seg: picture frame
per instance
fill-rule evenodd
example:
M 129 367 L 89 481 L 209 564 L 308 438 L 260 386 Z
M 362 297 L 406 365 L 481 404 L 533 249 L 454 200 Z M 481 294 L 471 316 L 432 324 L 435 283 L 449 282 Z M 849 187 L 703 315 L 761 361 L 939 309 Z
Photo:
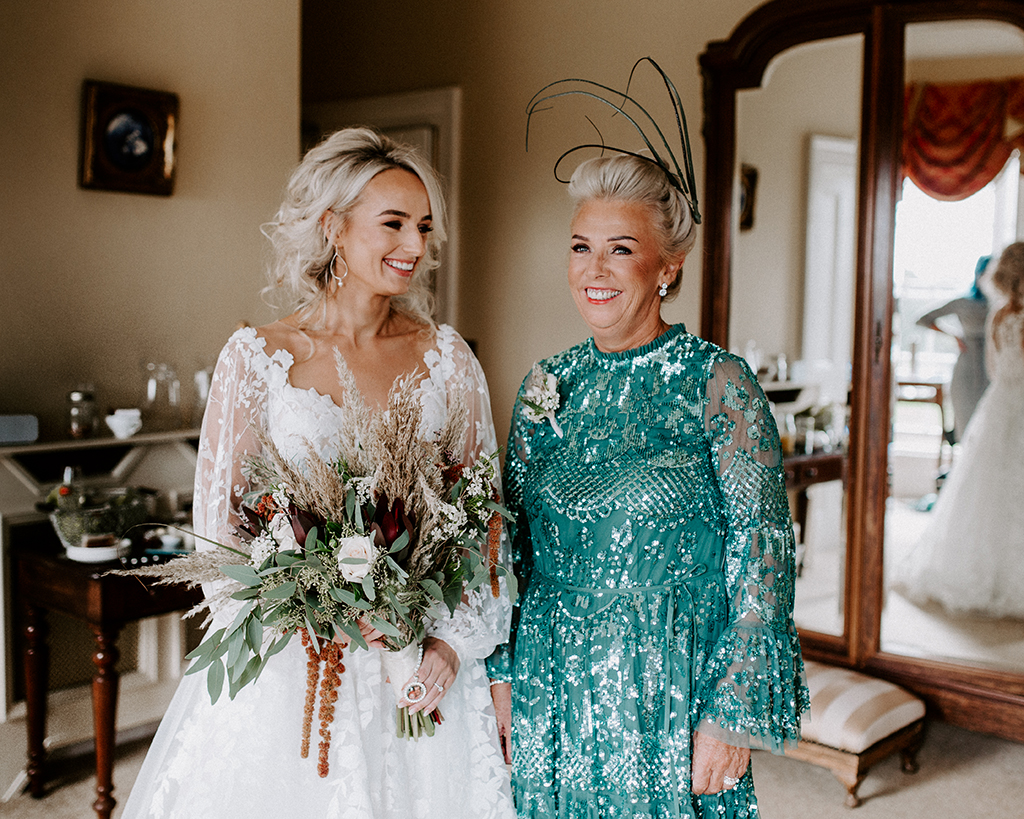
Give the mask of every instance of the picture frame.
M 172 194 L 175 180 L 176 162 L 175 146 L 179 101 L 174 93 L 86 79 L 83 83 L 79 183 L 81 188 L 167 196 Z
M 758 177 L 758 171 L 756 167 L 746 164 L 741 164 L 740 173 L 740 196 L 739 219 L 739 230 L 744 231 L 752 229 L 754 222 L 754 218 Z

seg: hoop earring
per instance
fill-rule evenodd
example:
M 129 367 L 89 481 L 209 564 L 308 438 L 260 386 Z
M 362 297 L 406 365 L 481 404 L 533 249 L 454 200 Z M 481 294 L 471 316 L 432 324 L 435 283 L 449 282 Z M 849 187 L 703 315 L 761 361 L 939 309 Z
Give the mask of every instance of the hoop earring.
M 337 287 L 342 287 L 345 278 L 348 274 L 348 268 L 347 263 L 344 258 L 339 256 L 336 250 L 330 265 L 330 270 L 331 276 L 337 283 Z M 336 262 L 340 259 L 345 268 L 343 274 L 339 277 L 335 271 Z
M 668 283 L 662 282 L 658 290 L 659 297 L 664 298 L 667 296 L 668 288 Z

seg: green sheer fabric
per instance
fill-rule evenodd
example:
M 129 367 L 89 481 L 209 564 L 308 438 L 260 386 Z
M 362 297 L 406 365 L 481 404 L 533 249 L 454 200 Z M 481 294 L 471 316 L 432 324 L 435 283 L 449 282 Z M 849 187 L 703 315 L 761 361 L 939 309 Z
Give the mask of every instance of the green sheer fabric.
M 510 436 L 504 477 L 507 504 L 516 518 L 512 546 L 524 593 L 512 637 L 489 661 L 490 675 L 513 682 L 514 788 L 519 816 L 541 819 L 618 819 L 622 817 L 757 817 L 750 770 L 735 788 L 713 796 L 694 797 L 690 791 L 690 754 L 694 729 L 734 745 L 778 751 L 798 741 L 800 712 L 809 704 L 792 612 L 794 568 L 792 527 L 782 471 L 779 437 L 765 397 L 743 361 L 675 326 L 647 346 L 620 353 L 601 353 L 590 340 L 540 363 L 558 381 L 560 438 L 549 421 L 532 422 L 517 402 Z

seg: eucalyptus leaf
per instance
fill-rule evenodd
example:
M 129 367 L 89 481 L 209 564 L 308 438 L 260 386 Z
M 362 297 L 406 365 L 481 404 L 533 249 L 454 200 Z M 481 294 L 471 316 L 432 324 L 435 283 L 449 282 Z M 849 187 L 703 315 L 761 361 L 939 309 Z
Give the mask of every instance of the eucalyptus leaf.
M 399 638 L 401 637 L 401 632 L 396 626 L 389 622 L 374 614 L 369 616 L 369 623 L 384 634 L 388 636 Z
M 264 593 L 264 598 L 272 600 L 285 599 L 289 598 L 295 593 L 297 586 L 296 581 L 286 581 L 275 588 Z
M 225 676 L 225 670 L 223 665 L 218 659 L 210 668 L 207 677 L 207 686 L 211 699 L 211 704 L 216 703 L 222 693 Z
M 288 643 L 291 637 L 291 633 L 278 637 L 268 648 L 264 655 L 264 662 L 271 657 L 282 650 Z
M 342 603 L 351 607 L 366 611 L 372 609 L 366 602 L 356 598 L 354 594 L 344 589 L 332 588 L 329 593 L 332 598 L 338 602 Z
M 505 507 L 489 499 L 482 499 L 482 505 L 491 510 L 498 513 L 507 520 L 514 522 L 514 517 Z
M 199 646 L 185 655 L 185 659 L 195 659 L 202 656 L 208 655 L 212 656 L 218 644 L 222 638 L 225 632 L 225 628 L 220 628 L 205 638 Z
M 371 602 L 376 600 L 376 592 L 374 586 L 372 575 L 368 573 L 368 574 L 364 576 L 361 582 L 362 587 L 367 598 Z
M 228 630 L 228 634 L 232 635 L 240 628 L 242 624 L 256 606 L 256 601 L 252 600 L 245 603 L 238 612 L 232 624 Z
M 350 637 L 353 644 L 362 649 L 368 649 L 368 645 L 359 630 L 355 623 L 343 622 L 338 624 L 345 633 Z
M 232 594 L 230 598 L 237 600 L 249 600 L 258 597 L 260 593 L 259 587 L 247 587 Z
M 244 631 L 240 629 L 232 633 L 228 641 L 228 648 L 226 662 L 229 669 L 234 669 L 239 662 L 246 648 L 245 637 Z
M 422 578 L 420 581 L 420 585 L 434 598 L 439 601 L 443 602 L 444 598 L 444 594 L 442 588 L 433 580 L 429 578 Z
M 261 581 L 259 574 L 253 567 L 246 564 L 227 564 L 219 567 L 220 571 L 230 578 L 246 586 L 258 586 Z
M 409 531 L 405 530 L 397 537 L 390 548 L 389 553 L 393 554 L 400 551 L 408 545 L 410 538 Z
M 385 555 L 385 558 L 388 564 L 396 573 L 403 582 L 409 577 L 408 573 L 399 566 L 390 555 Z
M 248 622 L 246 630 L 246 641 L 252 651 L 257 653 L 261 650 L 263 635 L 263 625 L 257 618 L 253 617 Z

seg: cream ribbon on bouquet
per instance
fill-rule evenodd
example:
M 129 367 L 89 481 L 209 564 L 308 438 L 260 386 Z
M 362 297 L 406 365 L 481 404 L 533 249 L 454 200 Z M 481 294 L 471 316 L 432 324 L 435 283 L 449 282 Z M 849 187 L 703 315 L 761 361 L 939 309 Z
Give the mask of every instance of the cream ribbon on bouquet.
M 427 694 L 427 689 L 424 683 L 416 676 L 422 662 L 423 650 L 421 644 L 414 642 L 397 651 L 381 651 L 382 668 L 392 687 L 397 703 L 405 701 L 415 704 L 421 701 Z M 438 708 L 429 714 L 421 712 L 410 713 L 407 706 L 396 705 L 397 736 L 418 739 L 421 735 L 432 736 L 436 725 L 441 723 L 442 719 Z

